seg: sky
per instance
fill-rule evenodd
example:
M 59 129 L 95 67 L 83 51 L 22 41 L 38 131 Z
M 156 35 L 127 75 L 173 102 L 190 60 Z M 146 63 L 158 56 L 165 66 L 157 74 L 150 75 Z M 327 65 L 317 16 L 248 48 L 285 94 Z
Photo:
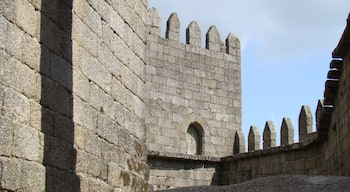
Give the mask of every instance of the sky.
M 295 131 L 295 141 L 298 141 L 298 117 L 302 105 L 309 105 L 314 116 L 318 100 L 323 98 L 324 84 L 331 59 L 331 53 L 338 43 L 346 24 L 346 19 L 350 10 L 350 3 L 346 0 L 265 0 L 153 0 L 149 0 L 149 7 L 156 7 L 162 18 L 162 33 L 165 33 L 166 21 L 172 12 L 177 12 L 181 25 L 181 41 L 185 43 L 185 29 L 192 20 L 196 20 L 201 30 L 203 43 L 205 34 L 211 25 L 215 25 L 220 33 L 221 39 L 225 40 L 228 34 L 232 33 L 240 39 L 241 44 L 242 92 L 242 129 L 247 143 L 250 125 L 258 126 L 261 136 L 267 119 L 273 121 L 277 132 L 277 144 L 279 144 L 280 127 L 283 117 L 289 117 L 292 121 Z M 313 126 L 315 131 L 315 121 Z

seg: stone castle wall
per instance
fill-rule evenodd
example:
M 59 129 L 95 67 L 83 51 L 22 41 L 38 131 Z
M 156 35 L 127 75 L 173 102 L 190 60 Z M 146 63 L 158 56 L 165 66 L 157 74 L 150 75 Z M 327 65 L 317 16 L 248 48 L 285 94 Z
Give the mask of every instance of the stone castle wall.
M 145 47 L 146 49 L 147 0 L 135 0 L 131 1 L 117 0 L 108 1 L 98 0 L 5 0 L 0 2 L 0 100 L 1 104 L 0 123 L 0 191 L 112 191 L 146 191 L 148 186 L 148 167 L 146 157 L 143 89 L 146 58 Z
M 333 52 L 333 60 L 330 66 L 331 69 L 327 75 L 328 80 L 326 84 L 325 96 L 329 98 L 326 104 L 333 108 L 331 118 L 330 125 L 327 134 L 328 137 L 325 149 L 325 158 L 326 162 L 325 167 L 327 171 L 323 174 L 342 175 L 350 176 L 350 164 L 349 160 L 350 156 L 350 144 L 349 140 L 350 134 L 350 72 L 350 54 L 349 50 L 350 28 L 350 14 L 347 20 L 347 25 L 338 45 Z
M 220 158 L 215 157 L 211 157 L 192 155 L 186 155 L 170 153 L 150 152 L 148 155 L 148 163 L 150 167 L 150 176 L 149 183 L 151 188 L 155 191 L 160 190 L 164 190 L 173 188 L 193 186 L 199 186 L 220 185 Z
M 166 38 L 160 37 L 160 18 L 156 9 L 149 9 L 149 22 L 150 26 L 147 45 L 148 57 L 145 76 L 146 80 L 146 94 L 145 98 L 146 104 L 146 125 L 147 135 L 146 139 L 148 150 L 162 152 L 184 154 L 197 154 L 218 157 L 232 154 L 233 141 L 232 137 L 235 131 L 241 128 L 241 109 L 240 48 L 238 39 L 231 34 L 227 38 L 225 43 L 221 42 L 219 34 L 215 26 L 211 27 L 206 34 L 206 48 L 201 48 L 201 35 L 198 24 L 194 21 L 189 24 L 186 31 L 186 43 L 180 43 L 180 22 L 175 12 L 167 20 Z M 199 153 L 191 152 L 190 143 L 188 139 L 188 129 L 191 124 L 195 125 L 199 135 Z
M 148 58 L 145 75 L 146 81 L 146 95 L 145 99 L 146 107 L 146 142 L 148 149 L 148 163 L 150 167 L 150 177 L 149 184 L 156 190 L 199 185 L 219 185 L 218 173 L 220 158 L 233 153 L 233 138 L 235 131 L 240 130 L 241 124 L 241 106 L 240 47 L 238 39 L 231 34 L 227 38 L 225 43 L 220 40 L 219 34 L 215 26 L 211 27 L 206 34 L 206 47 L 201 49 L 201 31 L 196 22 L 191 22 L 186 29 L 186 43 L 180 43 L 180 22 L 175 12 L 167 19 L 167 25 L 165 38 L 160 35 L 161 27 L 159 14 L 155 8 L 150 8 L 149 13 L 149 32 L 147 44 Z M 196 133 L 193 138 L 190 129 L 191 125 Z
M 260 135 L 255 127 L 251 129 L 248 139 L 248 151 L 246 154 L 244 139 L 241 129 L 241 90 L 239 41 L 231 33 L 223 43 L 216 28 L 211 26 L 206 35 L 206 48 L 201 48 L 200 31 L 196 22 L 191 22 L 186 31 L 186 44 L 179 41 L 180 23 L 175 13 L 169 17 L 165 38 L 160 36 L 160 17 L 155 9 L 147 10 L 147 0 L 2 0 L 0 7 L 0 191 L 145 191 L 197 185 L 215 185 L 236 183 L 263 176 L 285 174 L 330 175 L 350 175 L 349 144 L 350 58 L 349 51 L 350 23 L 346 28 L 338 46 L 334 51 L 325 87 L 324 99 L 319 103 L 315 118 L 317 133 L 311 133 L 309 128 L 310 116 L 307 108 L 303 107 L 300 119 L 299 133 L 300 143 L 292 143 L 293 130 L 287 118 L 283 120 L 281 131 L 282 146 L 276 147 L 273 127 L 268 123 L 263 135 L 263 149 L 260 149 Z

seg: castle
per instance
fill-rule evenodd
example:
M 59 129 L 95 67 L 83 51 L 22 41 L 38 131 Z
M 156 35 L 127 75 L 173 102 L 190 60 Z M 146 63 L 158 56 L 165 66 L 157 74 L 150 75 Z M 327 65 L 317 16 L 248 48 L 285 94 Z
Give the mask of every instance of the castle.
M 148 191 L 195 185 L 224 185 L 241 182 L 259 177 L 284 174 L 325 175 L 350 175 L 349 148 L 349 122 L 350 80 L 349 55 L 350 19 L 330 62 L 330 68 L 325 85 L 324 99 L 319 101 L 315 118 L 317 132 L 311 133 L 313 119 L 308 106 L 302 106 L 299 119 L 299 142 L 292 141 L 293 130 L 287 118 L 283 120 L 281 128 L 281 146 L 276 146 L 276 132 L 272 122 L 267 122 L 263 134 L 263 149 L 259 149 L 261 139 L 256 127 L 252 126 L 248 136 L 248 152 L 245 151 L 245 140 L 241 130 L 241 96 L 240 43 L 234 35 L 229 34 L 223 42 L 215 26 L 210 27 L 206 33 L 205 48 L 201 48 L 201 31 L 194 20 L 186 27 L 186 44 L 179 42 L 180 22 L 175 12 L 168 19 L 165 38 L 160 36 L 160 16 L 155 8 L 148 9 L 147 0 L 3 0 L 0 4 L 0 102 L 0 191 Z

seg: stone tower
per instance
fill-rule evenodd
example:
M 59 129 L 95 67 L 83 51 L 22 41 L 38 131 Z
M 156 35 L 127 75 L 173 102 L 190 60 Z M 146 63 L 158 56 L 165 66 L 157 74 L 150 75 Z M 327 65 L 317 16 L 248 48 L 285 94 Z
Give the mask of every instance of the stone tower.
M 180 36 L 180 24 L 177 14 L 173 13 L 168 19 L 165 38 L 160 36 L 160 18 L 156 9 L 152 8 L 149 12 L 149 32 L 147 45 L 148 61 L 146 68 L 146 94 L 145 98 L 146 108 L 146 143 L 149 151 L 219 157 L 232 154 L 235 131 L 241 129 L 241 108 L 240 47 L 238 39 L 230 33 L 227 38 L 225 43 L 221 41 L 218 31 L 214 25 L 206 33 L 205 48 L 201 48 L 201 31 L 196 22 L 192 21 L 186 29 L 186 44 L 179 42 Z
M 220 157 L 232 155 L 236 131 L 241 131 L 241 93 L 240 44 L 238 39 L 230 33 L 225 42 L 221 41 L 219 33 L 215 26 L 210 27 L 205 36 L 205 47 L 201 48 L 201 31 L 196 21 L 192 21 L 186 28 L 186 43 L 180 43 L 180 22 L 176 13 L 171 14 L 167 22 L 165 38 L 160 35 L 161 19 L 156 9 L 151 7 L 148 12 L 147 63 L 145 73 L 146 86 L 145 101 L 146 144 L 148 149 L 148 163 L 150 167 L 150 178 L 149 183 L 155 190 L 186 186 L 218 184 L 219 177 L 216 173 L 219 166 Z

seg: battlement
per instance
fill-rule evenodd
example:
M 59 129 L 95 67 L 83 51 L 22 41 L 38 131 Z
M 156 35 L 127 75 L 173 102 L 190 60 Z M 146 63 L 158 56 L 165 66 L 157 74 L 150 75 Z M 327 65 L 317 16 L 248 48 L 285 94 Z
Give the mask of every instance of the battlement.
M 312 126 L 313 118 L 309 106 L 303 105 L 300 111 L 298 124 L 299 138 L 300 143 L 315 137 L 316 132 L 312 132 Z M 293 126 L 292 122 L 290 118 L 284 117 L 282 121 L 280 129 L 280 146 L 290 145 L 294 144 L 294 132 L 295 130 Z M 262 138 L 262 150 L 273 148 L 278 146 L 276 142 L 276 129 L 273 121 L 267 121 L 264 128 Z M 248 136 L 248 152 L 251 152 L 261 150 L 261 135 L 257 127 L 252 125 L 250 128 Z M 239 145 L 234 147 L 236 149 L 233 153 L 242 153 L 246 152 L 245 149 L 244 137 L 242 131 L 238 130 L 235 135 L 235 145 Z M 321 105 L 318 109 L 322 109 Z M 319 102 L 320 105 L 323 102 Z
M 315 120 L 316 124 L 316 132 L 312 132 L 313 122 L 313 117 L 309 106 L 303 105 L 301 108 L 298 121 L 299 143 L 303 143 L 304 142 L 309 143 L 310 139 L 315 140 L 322 141 L 327 138 L 328 130 L 331 125 L 331 116 L 333 112 L 333 108 L 339 85 L 343 64 L 343 60 L 336 57 L 336 53 L 333 53 L 333 58 L 330 63 L 330 69 L 327 74 L 327 78 L 325 82 L 324 99 L 318 101 Z M 280 146 L 290 145 L 294 144 L 294 129 L 292 122 L 289 118 L 283 118 L 280 130 Z M 264 128 L 262 140 L 263 150 L 278 147 L 276 143 L 276 130 L 273 121 L 267 121 Z M 261 150 L 260 145 L 261 137 L 258 128 L 252 125 L 250 128 L 248 136 L 248 152 L 251 152 Z M 238 130 L 235 135 L 235 149 L 234 153 L 245 153 L 245 145 L 242 131 Z
M 230 55 L 239 56 L 240 54 L 240 43 L 238 38 L 231 33 L 229 33 L 224 42 L 221 40 L 220 35 L 216 27 L 217 26 L 212 25 L 208 30 L 205 36 L 205 49 L 218 52 L 223 52 Z M 180 28 L 181 24 L 178 17 L 177 13 L 172 13 L 169 17 L 167 21 L 165 36 L 164 40 L 165 39 L 180 43 Z M 201 30 L 198 25 L 197 21 L 193 21 L 186 27 L 186 45 L 189 45 L 193 47 L 201 48 Z M 156 8 L 153 7 L 148 10 L 148 27 L 149 35 L 152 35 L 156 37 L 161 37 L 161 18 Z

